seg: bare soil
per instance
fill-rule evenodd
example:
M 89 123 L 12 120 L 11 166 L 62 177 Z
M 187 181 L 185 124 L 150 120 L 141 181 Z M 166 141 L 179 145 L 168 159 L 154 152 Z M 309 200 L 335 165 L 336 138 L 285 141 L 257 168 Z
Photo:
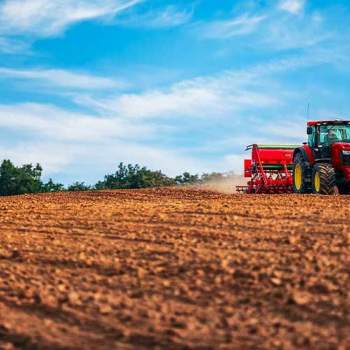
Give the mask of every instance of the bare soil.
M 350 197 L 335 196 L 331 197 L 284 195 L 230 195 L 194 190 L 161 189 L 154 190 L 71 193 L 0 198 L 0 349 L 297 349 L 350 349 Z

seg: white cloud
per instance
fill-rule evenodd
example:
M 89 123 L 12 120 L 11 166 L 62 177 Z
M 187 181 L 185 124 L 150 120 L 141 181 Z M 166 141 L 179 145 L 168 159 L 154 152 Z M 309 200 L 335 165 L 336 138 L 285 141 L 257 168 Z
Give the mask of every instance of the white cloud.
M 93 184 L 102 179 L 105 174 L 115 171 L 119 162 L 138 164 L 144 165 L 155 170 L 161 170 L 172 177 L 188 170 L 194 173 L 211 168 L 207 163 L 189 155 L 186 151 L 154 145 L 148 145 L 144 142 L 153 132 L 150 127 L 145 127 L 102 120 L 92 120 L 88 117 L 77 116 L 70 112 L 42 105 L 14 105 L 0 108 L 0 127 L 4 130 L 11 129 L 20 135 L 21 131 L 33 132 L 35 134 L 25 141 L 14 140 L 5 146 L 0 146 L 1 159 L 10 159 L 16 164 L 41 163 L 46 177 L 64 173 L 64 183 L 70 183 L 74 180 L 87 182 Z M 50 120 L 53 113 L 59 113 L 63 115 L 63 119 Z M 44 119 L 43 113 L 47 113 Z
M 300 13 L 304 8 L 305 4 L 305 0 L 284 0 L 279 3 L 279 8 L 292 14 L 296 15 Z
M 122 11 L 141 2 L 142 0 L 61 0 L 4 0 L 0 5 L 0 33 L 8 35 L 8 36 L 26 34 L 42 37 L 52 36 L 64 32 L 65 29 L 72 24 L 86 20 L 111 18 Z
M 307 26 L 304 27 L 305 21 L 291 21 L 281 18 L 270 22 L 265 29 L 265 34 L 259 38 L 261 45 L 277 50 L 301 49 L 314 48 L 332 38 L 333 34 L 324 30 L 318 21 L 314 21 L 310 18 L 308 21 Z
M 276 118 L 277 110 L 283 107 L 288 99 L 288 104 L 300 97 L 291 95 L 286 86 L 281 87 L 278 83 L 278 74 L 328 61 L 333 58 L 327 56 L 297 57 L 257 65 L 241 71 L 228 71 L 217 75 L 197 78 L 176 83 L 165 89 L 146 90 L 139 93 L 128 94 L 124 93 L 107 98 L 98 98 L 93 92 L 79 92 L 74 94 L 75 102 L 92 111 L 88 114 L 75 112 L 49 105 L 35 104 L 0 105 L 0 126 L 3 130 L 10 129 L 20 135 L 24 132 L 32 140 L 37 139 L 36 143 L 28 142 L 33 155 L 49 169 L 64 169 L 70 171 L 65 164 L 77 162 L 77 173 L 71 174 L 72 179 L 80 172 L 79 166 L 93 167 L 96 162 L 104 172 L 113 170 L 118 161 L 137 162 L 156 169 L 160 168 L 172 175 L 186 169 L 197 172 L 218 170 L 225 171 L 233 169 L 239 172 L 241 165 L 240 149 L 247 143 L 268 138 L 286 142 L 297 137 L 301 131 L 292 124 L 283 123 L 277 118 L 276 123 L 260 122 L 270 111 L 274 111 L 269 118 Z M 223 135 L 214 134 L 221 140 L 230 135 L 233 143 L 220 146 L 220 156 L 202 161 L 203 154 L 211 154 L 214 146 L 209 147 L 201 153 L 200 149 L 207 137 L 198 143 L 198 155 L 194 146 L 181 148 L 169 141 L 183 135 L 184 125 L 188 132 L 200 134 L 219 122 Z M 67 157 L 61 156 L 52 164 L 48 161 L 57 148 L 51 144 L 61 145 Z M 25 159 L 23 151 L 16 147 L 16 159 Z M 229 150 L 236 156 L 221 156 Z M 167 147 L 156 145 L 165 140 Z M 244 126 L 253 125 L 252 129 Z M 44 151 L 47 143 L 48 151 Z M 214 147 L 219 143 L 215 140 Z
M 247 35 L 255 31 L 258 26 L 266 17 L 264 16 L 251 16 L 247 14 L 242 15 L 228 20 L 215 21 L 200 27 L 200 31 L 202 36 L 209 39 L 218 38 L 225 39 L 237 36 Z
M 184 9 L 181 10 L 174 6 L 170 5 L 160 9 L 155 10 L 151 10 L 145 13 L 141 14 L 132 14 L 123 19 L 118 19 L 117 23 L 128 26 L 138 27 L 159 28 L 163 28 L 176 27 L 184 24 L 190 21 L 192 17 L 192 12 Z
M 150 15 L 154 17 L 148 23 L 149 26 L 157 28 L 160 27 L 173 27 L 181 25 L 186 23 L 192 18 L 192 13 L 184 10 L 180 11 L 173 6 L 169 6 L 156 13 Z
M 93 142 L 82 144 L 62 142 L 55 140 L 44 139 L 39 141 L 25 142 L 21 142 L 12 146 L 0 147 L 1 159 L 11 159 L 15 164 L 19 165 L 31 163 L 33 164 L 40 163 L 43 167 L 45 177 L 52 176 L 58 173 L 64 172 L 65 178 L 69 179 L 68 183 L 75 181 L 86 181 L 93 184 L 102 179 L 105 174 L 114 172 L 119 162 L 123 162 L 144 165 L 155 170 L 161 170 L 168 175 L 174 176 L 186 171 L 190 171 L 194 173 L 200 172 L 204 169 L 209 169 L 209 165 L 182 152 L 155 146 L 148 146 L 137 142 L 131 141 L 126 142 L 118 139 L 109 139 L 102 143 Z
M 51 140 L 56 140 L 74 142 L 95 142 L 113 138 L 124 139 L 146 139 L 153 134 L 154 128 L 150 126 L 130 124 L 115 118 L 105 118 L 68 111 L 54 106 L 38 104 L 28 104 L 8 105 L 0 105 L 0 127 L 4 128 L 12 129 L 18 132 L 22 131 L 34 133 L 34 136 L 40 138 L 48 138 Z
M 3 153 L 3 157 L 8 157 L 19 163 L 28 162 L 40 162 L 47 170 L 46 175 L 64 170 L 71 179 L 95 181 L 105 173 L 113 170 L 119 161 L 136 162 L 156 169 L 160 168 L 171 176 L 186 170 L 193 172 L 212 171 L 218 170 L 227 171 L 233 168 L 237 173 L 241 165 L 241 158 L 227 158 L 221 156 L 210 160 L 201 160 L 188 148 L 157 146 L 158 134 L 164 131 L 159 121 L 155 127 L 149 119 L 169 117 L 176 121 L 176 125 L 169 128 L 166 132 L 166 137 L 182 134 L 182 120 L 197 120 L 194 128 L 205 129 L 203 122 L 209 125 L 219 118 L 229 118 L 230 127 L 237 121 L 243 120 L 241 112 L 248 108 L 268 108 L 280 103 L 271 92 L 263 91 L 254 83 L 258 75 L 261 79 L 266 71 L 269 75 L 280 65 L 264 67 L 256 67 L 245 72 L 226 72 L 217 76 L 199 78 L 178 83 L 165 90 L 145 91 L 139 94 L 123 94 L 107 101 L 90 97 L 89 101 L 83 99 L 79 102 L 85 106 L 100 111 L 101 117 L 96 117 L 96 113 L 84 114 L 70 111 L 50 105 L 34 104 L 0 105 L 0 127 L 4 130 L 9 129 L 19 134 L 30 134 L 28 143 L 8 147 Z M 91 177 L 83 177 L 81 167 L 94 168 Z M 149 140 L 153 146 L 146 146 Z M 27 158 L 25 148 L 30 154 Z
M 126 86 L 123 82 L 114 80 L 110 78 L 102 77 L 86 74 L 57 69 L 15 69 L 0 67 L 0 78 L 11 78 L 23 80 L 29 80 L 33 83 L 37 82 L 41 85 L 52 85 L 58 87 L 79 89 L 86 90 L 94 90 L 120 88 Z
M 104 99 L 97 99 L 90 96 L 82 95 L 75 96 L 75 102 L 81 105 L 87 106 L 100 112 L 129 119 L 156 118 L 192 118 L 199 119 L 222 116 L 221 117 L 253 107 L 258 108 L 268 107 L 278 104 L 278 100 L 271 95 L 262 91 L 257 91 L 254 85 L 255 83 L 248 73 L 243 75 L 239 73 L 230 72 L 226 72 L 220 75 L 212 77 L 205 77 L 177 83 L 164 90 L 153 90 L 147 91 L 137 94 L 124 94 Z
M 116 116 L 126 119 L 178 118 L 185 120 L 193 119 L 198 120 L 221 118 L 237 115 L 245 111 L 272 108 L 280 105 L 288 93 L 272 84 L 270 77 L 278 74 L 333 61 L 334 56 L 324 55 L 294 57 L 259 64 L 243 70 L 227 71 L 213 76 L 201 77 L 178 82 L 165 89 L 146 90 L 139 93 L 121 94 L 106 98 L 98 98 L 85 94 L 74 94 L 73 99 L 76 104 L 90 108 L 104 115 Z
M 104 174 L 112 172 L 120 161 L 131 163 L 145 165 L 150 168 L 156 170 L 161 170 L 168 175 L 173 176 L 178 175 L 186 171 L 189 171 L 193 173 L 199 173 L 206 169 L 211 167 L 211 165 L 208 161 L 202 160 L 192 156 L 184 150 L 167 148 L 168 147 L 153 145 L 147 145 L 136 142 L 123 142 L 111 140 L 108 144 L 100 145 L 92 145 L 87 149 L 88 153 L 92 159 L 101 164 L 101 168 L 106 168 Z
M 0 146 L 1 159 L 10 159 L 17 164 L 39 163 L 43 166 L 45 176 L 53 176 L 58 173 L 64 172 L 68 182 L 76 180 L 94 183 L 99 179 L 103 179 L 104 174 L 114 172 L 119 162 L 138 163 L 154 169 L 160 169 L 170 175 L 176 175 L 184 171 L 198 172 L 202 169 L 209 168 L 207 164 L 187 154 L 186 150 L 173 149 L 162 146 L 148 144 L 150 140 L 154 140 L 156 135 L 163 132 L 162 128 L 151 123 L 132 123 L 116 118 L 99 117 L 74 112 L 50 105 L 27 103 L 28 104 L 0 105 L 0 128 L 4 131 L 8 130 L 17 134 L 15 139 L 6 140 L 6 146 Z
M 257 6 L 249 9 L 250 12 L 241 13 L 230 19 L 225 19 L 197 24 L 194 31 L 201 39 L 217 39 L 224 40 L 230 39 L 233 43 L 225 43 L 225 48 L 218 50 L 218 55 L 227 52 L 236 51 L 241 48 L 247 48 L 259 51 L 283 50 L 313 48 L 322 43 L 332 42 L 334 39 L 335 32 L 328 27 L 324 17 L 323 13 L 319 12 L 306 13 L 302 16 L 294 16 L 304 12 L 305 1 L 299 0 L 286 0 L 278 2 L 278 7 L 272 6 L 262 9 Z M 244 35 L 245 40 L 241 40 Z
M 74 152 L 69 152 L 70 148 L 68 145 L 54 143 L 47 141 L 48 142 L 19 143 L 13 146 L 0 147 L 1 159 L 9 159 L 13 162 L 18 165 L 39 163 L 43 166 L 45 174 L 53 174 L 69 166 L 76 158 L 77 154 Z

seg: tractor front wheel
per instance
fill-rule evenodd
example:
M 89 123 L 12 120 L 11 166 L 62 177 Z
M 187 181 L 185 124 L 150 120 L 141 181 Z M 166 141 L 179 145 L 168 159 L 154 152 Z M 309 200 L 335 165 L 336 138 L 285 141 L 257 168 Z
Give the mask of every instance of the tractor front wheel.
M 295 193 L 310 193 L 311 191 L 310 186 L 310 182 L 308 182 L 307 177 L 308 179 L 307 172 L 307 166 L 301 153 L 299 153 L 295 156 L 294 160 L 293 173 L 293 189 Z
M 334 169 L 331 164 L 316 164 L 313 169 L 312 180 L 312 189 L 313 193 L 318 194 L 331 195 L 336 194 L 337 187 L 336 186 L 336 177 Z

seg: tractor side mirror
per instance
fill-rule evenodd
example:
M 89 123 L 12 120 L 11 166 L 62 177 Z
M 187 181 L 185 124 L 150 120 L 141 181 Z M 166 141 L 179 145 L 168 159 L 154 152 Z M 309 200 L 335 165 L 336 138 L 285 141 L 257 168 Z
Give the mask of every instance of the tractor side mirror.
M 307 135 L 312 135 L 313 131 L 313 128 L 310 126 L 308 126 L 307 129 Z

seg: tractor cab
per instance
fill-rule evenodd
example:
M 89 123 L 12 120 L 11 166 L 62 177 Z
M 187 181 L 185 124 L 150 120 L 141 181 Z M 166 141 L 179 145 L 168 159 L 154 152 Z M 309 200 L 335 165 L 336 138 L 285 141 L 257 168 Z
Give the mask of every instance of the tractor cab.
M 315 159 L 330 159 L 332 155 L 332 148 L 333 144 L 338 143 L 350 143 L 350 121 L 321 121 L 317 122 L 308 122 L 307 130 L 308 138 L 308 144 L 313 154 Z
M 293 156 L 293 184 L 294 192 L 299 193 L 306 193 L 333 194 L 337 192 L 344 194 L 350 194 L 350 121 L 333 120 L 335 121 L 311 121 L 307 123 L 307 128 L 308 142 L 301 147 L 295 149 Z

